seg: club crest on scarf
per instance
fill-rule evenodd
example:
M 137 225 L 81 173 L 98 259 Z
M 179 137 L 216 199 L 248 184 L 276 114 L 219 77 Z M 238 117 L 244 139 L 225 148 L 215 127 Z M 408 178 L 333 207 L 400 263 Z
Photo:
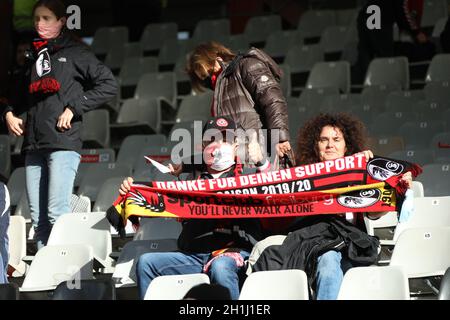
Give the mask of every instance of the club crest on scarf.
M 48 50 L 49 49 L 45 48 L 38 53 L 38 58 L 36 61 L 36 71 L 38 76 L 41 77 L 46 75 L 50 73 L 51 69 L 51 64 L 49 55 Z
M 160 193 L 157 193 L 158 201 L 154 201 L 152 197 L 150 204 L 147 200 L 140 192 L 136 190 L 135 192 L 130 192 L 131 196 L 127 198 L 130 202 L 129 205 L 135 205 L 149 210 L 153 212 L 164 212 L 165 210 L 165 205 L 163 197 Z
M 367 165 L 367 170 L 370 176 L 375 179 L 382 181 L 386 180 L 393 176 L 399 175 L 403 172 L 404 166 L 397 162 L 391 160 L 379 158 L 372 159 Z
M 341 195 L 337 199 L 338 203 L 345 207 L 352 208 L 363 208 L 368 207 L 376 203 L 381 197 L 381 193 L 379 189 L 370 189 L 368 190 L 362 190 Z

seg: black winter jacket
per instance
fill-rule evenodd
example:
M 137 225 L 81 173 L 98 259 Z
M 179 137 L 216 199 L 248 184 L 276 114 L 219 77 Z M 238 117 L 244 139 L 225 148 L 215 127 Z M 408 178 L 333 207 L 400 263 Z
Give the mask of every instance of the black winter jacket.
M 35 94 L 28 97 L 27 115 L 23 151 L 29 151 L 41 149 L 52 149 L 77 150 L 82 148 L 81 133 L 81 122 L 83 113 L 93 109 L 111 100 L 117 94 L 117 83 L 111 71 L 102 63 L 96 57 L 85 45 L 74 40 L 68 35 L 63 33 L 57 38 L 49 42 L 48 46 L 53 48 L 50 54 L 53 75 L 60 84 L 60 90 L 54 94 Z M 58 119 L 67 106 L 74 114 L 71 124 L 71 129 L 61 132 L 56 127 Z M 4 112 L 3 117 L 8 111 L 19 110 L 19 106 L 8 106 Z M 35 67 L 33 62 L 30 67 Z
M 331 217 L 313 216 L 307 218 L 308 223 L 302 228 L 288 234 L 282 245 L 274 245 L 265 249 L 252 268 L 254 272 L 268 270 L 291 269 L 299 269 L 304 270 L 307 274 L 310 285 L 314 285 L 317 263 L 317 258 L 322 254 L 331 250 L 341 251 L 350 261 L 355 266 L 367 266 L 376 263 L 378 259 L 378 252 L 379 240 L 362 231 L 342 217 L 330 216 Z
M 257 241 L 262 240 L 262 232 L 259 219 L 252 218 L 244 219 L 187 219 L 182 222 L 183 228 L 178 240 L 178 247 L 182 250 L 187 252 L 206 253 L 210 253 L 216 250 L 227 248 L 237 248 L 244 249 L 250 252 L 253 246 Z M 232 170 L 221 175 L 220 178 L 234 176 L 234 171 Z M 214 178 L 210 175 L 205 173 L 201 175 L 201 179 L 209 179 Z

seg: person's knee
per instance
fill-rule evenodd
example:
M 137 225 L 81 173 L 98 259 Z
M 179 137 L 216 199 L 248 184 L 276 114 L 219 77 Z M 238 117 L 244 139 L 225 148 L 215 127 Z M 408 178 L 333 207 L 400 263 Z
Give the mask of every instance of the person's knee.
M 223 257 L 218 258 L 214 261 L 213 261 L 210 267 L 210 272 L 215 274 L 219 274 L 219 275 L 224 272 L 230 272 L 228 271 L 236 272 L 238 268 L 234 259 L 230 257 Z
M 155 255 L 151 253 L 148 253 L 141 255 L 138 260 L 136 266 L 136 272 L 138 276 L 145 274 L 148 270 L 153 268 L 155 261 Z
M 342 257 L 340 252 L 332 251 L 328 251 L 320 256 L 318 260 L 317 271 L 320 275 L 321 277 L 334 276 L 338 273 L 342 272 L 341 269 L 341 261 Z

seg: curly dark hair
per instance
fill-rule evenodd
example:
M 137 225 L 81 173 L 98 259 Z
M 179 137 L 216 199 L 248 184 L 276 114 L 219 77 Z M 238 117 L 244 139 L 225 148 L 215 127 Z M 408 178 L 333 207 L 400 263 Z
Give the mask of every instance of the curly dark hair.
M 340 129 L 343 134 L 347 149 L 345 155 L 346 156 L 365 150 L 366 146 L 366 129 L 364 124 L 357 118 L 349 114 L 345 113 L 329 114 L 331 113 L 322 113 L 307 121 L 301 129 L 300 129 L 297 140 L 297 155 L 296 157 L 297 165 L 301 165 L 321 162 L 317 145 L 321 134 L 322 128 L 326 126 L 331 126 Z

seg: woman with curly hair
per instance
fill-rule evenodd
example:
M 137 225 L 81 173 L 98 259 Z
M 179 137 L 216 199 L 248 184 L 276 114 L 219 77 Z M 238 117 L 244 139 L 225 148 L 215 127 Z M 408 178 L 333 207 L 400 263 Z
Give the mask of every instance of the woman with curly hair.
M 366 149 L 366 132 L 364 124 L 358 119 L 348 114 L 342 113 L 334 114 L 322 113 L 308 121 L 299 132 L 297 146 L 297 165 L 303 165 L 335 159 L 357 153 L 363 152 L 367 160 L 373 157 L 373 153 Z M 352 267 L 351 261 L 335 247 L 318 255 L 315 277 L 315 295 L 317 300 L 332 300 L 337 298 L 345 271 Z M 365 233 L 366 229 L 362 220 L 362 215 L 354 215 L 350 212 L 337 215 L 339 219 L 344 219 L 348 222 L 354 224 Z M 304 227 L 318 223 L 328 218 L 323 216 L 314 216 L 299 219 L 294 228 L 298 230 Z M 406 172 L 402 178 L 407 184 L 409 189 L 406 194 L 407 199 L 412 200 L 412 177 L 411 172 Z M 401 215 L 409 216 L 410 212 L 405 211 L 411 209 L 410 201 L 404 200 Z M 370 219 L 377 219 L 386 213 L 371 213 L 365 215 Z

